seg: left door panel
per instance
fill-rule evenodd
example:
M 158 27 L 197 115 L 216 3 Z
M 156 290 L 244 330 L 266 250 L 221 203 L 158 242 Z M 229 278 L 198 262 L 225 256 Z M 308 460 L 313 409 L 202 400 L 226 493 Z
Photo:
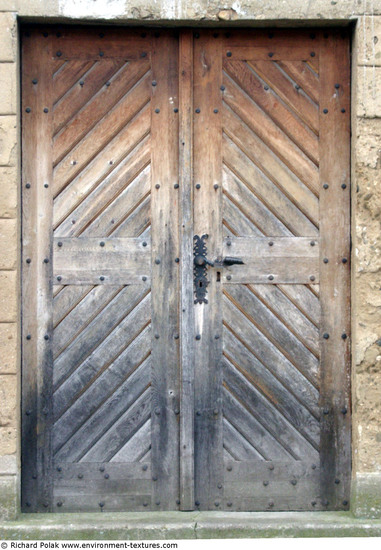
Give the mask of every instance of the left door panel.
M 178 202 L 177 37 L 171 32 L 152 33 L 138 30 L 31 27 L 24 28 L 22 54 L 22 116 L 23 140 L 22 163 L 23 246 L 22 259 L 23 390 L 22 503 L 23 511 L 67 511 L 154 510 L 177 509 L 179 502 L 179 444 L 178 271 L 179 267 Z

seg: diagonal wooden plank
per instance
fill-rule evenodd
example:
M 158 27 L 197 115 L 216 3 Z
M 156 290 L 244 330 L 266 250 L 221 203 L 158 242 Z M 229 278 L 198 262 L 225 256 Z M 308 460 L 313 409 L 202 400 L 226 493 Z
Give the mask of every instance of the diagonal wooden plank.
M 302 313 L 306 317 L 318 328 L 320 324 L 320 317 L 321 315 L 319 298 L 313 293 L 309 289 L 308 285 L 278 285 L 278 287 L 295 305 Z
M 99 130 L 99 126 L 117 131 L 123 124 L 149 100 L 151 88 L 151 79 L 148 73 L 149 67 L 148 63 L 134 63 L 127 70 L 119 72 L 115 79 L 111 81 L 109 86 L 105 86 L 104 90 L 93 98 L 94 99 L 69 122 L 55 138 L 53 144 L 53 157 L 55 165 L 71 151 L 81 140 L 91 139 L 92 129 L 97 126 L 96 132 L 99 140 L 103 140 Z
M 63 64 L 63 66 L 54 74 L 53 83 L 53 104 L 57 103 L 63 96 L 66 93 L 77 83 L 79 84 L 80 79 L 87 76 L 88 71 L 97 63 L 92 60 L 69 60 Z
M 271 61 L 251 60 L 248 65 L 258 74 L 293 111 L 305 123 L 318 135 L 319 125 L 319 115 L 318 106 L 307 97 L 298 93 L 290 79 L 283 73 L 275 62 Z
M 124 120 L 121 128 L 116 131 L 111 127 L 101 125 L 93 130 L 91 134 L 91 139 L 87 139 L 79 143 L 54 169 L 54 197 L 60 194 L 63 189 L 70 187 L 72 182 L 81 188 L 86 192 L 89 185 L 86 179 L 92 169 L 96 175 L 96 182 L 98 182 L 115 168 L 142 139 L 149 133 L 150 123 L 149 108 L 145 105 L 137 112 L 133 113 L 133 118 Z M 101 140 L 97 134 L 98 129 L 101 134 Z M 120 148 L 121 143 L 126 145 Z
M 84 391 L 75 397 L 69 395 L 66 403 L 63 403 L 62 411 L 58 410 L 58 405 L 55 399 L 55 426 L 54 447 L 56 451 L 68 441 L 91 418 L 104 403 L 114 395 L 119 395 L 120 388 L 124 386 L 127 380 L 131 379 L 128 386 L 131 391 L 131 399 L 134 392 L 134 381 L 141 383 L 141 379 L 145 379 L 144 384 L 148 384 L 148 374 L 144 371 L 149 369 L 148 365 L 150 361 L 148 357 L 151 348 L 150 335 L 150 328 L 146 327 L 138 336 L 110 366 Z M 138 393 L 143 386 L 138 386 Z M 134 375 L 138 370 L 138 374 Z M 59 416 L 63 410 L 63 414 Z
M 141 301 L 147 293 L 147 290 L 137 285 L 130 285 L 122 288 L 120 292 L 107 306 L 98 317 L 93 320 L 88 326 L 79 336 L 59 357 L 55 362 L 53 376 L 56 389 L 85 358 L 93 352 L 93 351 L 119 324 Z
M 54 205 L 54 228 L 62 224 L 57 234 L 68 236 L 76 234 L 84 228 L 100 209 L 127 184 L 148 164 L 150 156 L 150 141 L 149 137 L 144 138 L 144 133 L 148 131 L 149 120 L 147 116 L 143 128 L 135 124 L 127 125 L 131 132 L 125 139 L 126 154 L 122 156 L 120 150 L 120 145 L 116 142 L 109 148 L 120 157 L 118 163 L 112 167 L 103 161 L 101 155 L 95 158 L 93 162 L 69 185 L 55 198 Z M 137 144 L 130 140 L 135 133 L 140 132 L 134 136 Z M 65 219 L 71 214 L 76 214 L 70 216 L 70 220 Z M 71 222 L 75 219 L 75 225 Z
M 58 418 L 66 408 L 70 406 L 72 399 L 84 392 L 87 388 L 121 356 L 125 350 L 137 337 L 149 323 L 150 311 L 150 295 L 147 295 L 133 311 L 122 320 L 114 330 L 99 342 L 96 348 L 69 376 L 54 392 L 54 410 L 55 418 Z
M 319 175 L 318 168 L 288 136 L 273 121 L 231 78 L 225 75 L 224 82 L 225 87 L 224 96 L 224 101 L 245 123 L 289 168 L 315 195 L 319 195 Z
M 298 339 L 302 341 L 307 348 L 313 352 L 317 358 L 319 355 L 319 331 L 283 293 L 275 285 L 250 285 L 250 289 L 263 301 L 264 305 L 270 309 L 276 316 L 280 318 L 290 331 L 294 333 Z
M 108 60 L 97 61 L 94 65 L 92 69 L 84 79 L 85 85 L 72 88 L 54 107 L 53 116 L 53 136 L 71 120 L 75 113 L 79 110 L 105 85 L 108 80 L 124 66 L 125 62 L 121 60 L 117 60 L 107 59 Z
M 231 363 L 244 373 L 244 374 L 259 391 L 276 407 L 300 430 L 308 430 L 311 424 L 311 437 L 315 438 L 317 431 L 317 419 L 319 415 L 318 404 L 318 395 L 310 390 L 310 397 L 305 390 L 305 382 L 302 387 L 297 386 L 297 377 L 292 379 L 283 376 L 283 379 L 279 379 L 276 372 L 271 372 L 264 363 L 265 359 L 261 361 L 226 327 L 224 327 L 224 353 Z
M 121 221 L 117 228 L 110 233 L 110 235 L 118 237 L 138 237 L 146 230 L 150 223 L 150 196 L 147 196 L 131 214 L 126 218 Z
M 225 192 L 223 196 L 222 215 L 224 224 L 231 229 L 233 234 L 239 236 L 263 236 L 263 234 L 243 212 L 231 199 Z
M 90 292 L 93 286 L 72 286 L 68 286 L 60 287 L 61 290 L 55 294 L 53 302 L 53 327 L 56 327 L 62 320 L 65 316 L 69 314 L 72 309 Z
M 81 459 L 82 461 L 108 462 L 144 424 L 150 418 L 151 412 L 151 388 L 148 388 L 144 394 L 140 396 L 130 408 L 112 425 L 109 429 L 89 450 Z
M 82 235 L 101 236 L 107 235 L 111 232 L 133 213 L 143 200 L 150 194 L 151 184 L 151 168 L 149 164 L 138 174 L 132 179 L 126 178 L 127 186 L 117 195 L 112 198 L 108 203 L 107 207 L 103 209 L 100 214 L 96 216 L 84 230 Z
M 223 172 L 223 190 L 228 194 L 229 198 L 235 202 L 245 214 L 258 228 L 262 234 L 272 236 L 287 236 L 292 235 L 291 231 L 259 200 L 249 187 L 232 172 L 226 166 Z
M 242 150 L 277 186 L 297 207 L 302 212 L 317 226 L 319 221 L 319 203 L 317 197 L 293 174 L 273 152 L 225 105 L 223 109 L 223 123 L 224 131 Z
M 320 432 L 318 422 L 314 419 L 311 419 L 315 422 L 310 424 L 308 432 L 303 434 L 276 409 L 255 387 L 248 382 L 247 378 L 242 375 L 225 357 L 223 361 L 224 369 L 224 382 L 230 390 L 240 401 L 250 413 L 254 415 L 257 419 L 276 440 L 296 458 L 307 457 L 318 459 L 318 454 L 317 450 L 319 445 Z
M 266 207 L 295 235 L 312 236 L 318 236 L 318 230 L 314 224 L 294 205 L 264 173 L 260 171 L 256 165 L 226 136 L 223 137 L 223 157 L 225 163 L 233 173 L 235 173 Z
M 314 384 L 317 385 L 319 377 L 319 362 L 316 358 L 286 327 L 255 295 L 246 285 L 230 285 L 228 295 L 241 310 L 246 317 L 246 321 L 254 324 L 293 364 L 300 372 Z
M 319 102 L 319 80 L 318 76 L 305 61 L 279 61 L 278 64 L 295 82 L 318 106 Z
M 316 416 L 318 412 L 317 404 L 319 399 L 319 392 L 292 364 L 270 341 L 266 339 L 262 333 L 252 324 L 250 327 L 244 316 L 225 295 L 223 305 L 224 323 L 252 354 L 263 363 L 266 367 L 285 387 L 289 386 L 290 380 L 295 380 L 295 385 L 294 389 L 296 397 Z
M 89 293 L 85 295 L 83 299 L 72 308 L 55 328 L 53 336 L 53 354 L 55 358 L 59 355 L 76 336 L 90 323 L 118 292 L 120 287 L 116 286 L 107 286 L 97 285 Z
M 231 61 L 224 59 L 224 68 L 233 79 L 276 124 L 280 128 L 281 128 L 317 166 L 319 162 L 319 144 L 317 136 L 294 117 L 293 113 L 273 94 L 264 89 L 264 84 L 247 65 L 247 64 L 241 61 Z
M 110 460 L 112 462 L 122 462 L 127 463 L 140 461 L 146 454 L 146 450 L 151 446 L 151 420 L 149 419 Z
M 236 460 L 263 460 L 263 458 L 259 452 L 238 432 L 226 418 L 223 419 L 223 432 L 224 448 L 229 452 L 230 456 Z
M 228 389 L 224 384 L 223 391 L 223 408 L 224 416 L 234 427 L 265 460 L 270 460 L 276 458 L 280 458 L 289 460 L 295 457 L 278 442 L 262 425 L 254 416 L 250 414 L 243 404 Z

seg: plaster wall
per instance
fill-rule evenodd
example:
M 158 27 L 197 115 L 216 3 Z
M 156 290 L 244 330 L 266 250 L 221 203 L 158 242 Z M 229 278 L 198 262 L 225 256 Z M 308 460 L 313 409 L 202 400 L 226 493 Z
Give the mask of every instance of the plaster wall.
M 0 335 L 0 518 L 11 519 L 18 513 L 19 477 L 20 401 L 19 397 L 20 365 L 20 302 L 19 298 L 20 214 L 20 138 L 18 21 L 98 23 L 160 25 L 165 24 L 200 25 L 291 26 L 353 24 L 352 81 L 352 248 L 353 390 L 353 488 L 352 511 L 359 516 L 381 517 L 381 231 L 381 0 L 191 0 L 0 0 Z

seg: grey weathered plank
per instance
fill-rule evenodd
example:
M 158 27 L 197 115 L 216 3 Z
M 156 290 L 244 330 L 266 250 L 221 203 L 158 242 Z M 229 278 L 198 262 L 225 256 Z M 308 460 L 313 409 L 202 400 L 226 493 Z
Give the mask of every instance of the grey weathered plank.
M 92 290 L 93 286 L 67 286 L 55 285 L 53 289 L 59 289 L 60 292 L 54 293 L 53 308 L 53 326 L 56 327 L 85 296 Z
M 146 455 L 147 449 L 149 449 L 151 445 L 151 422 L 149 419 L 144 426 L 115 454 L 111 460 L 111 462 L 138 462 Z
M 246 318 L 233 304 L 228 298 L 224 297 L 223 310 L 224 323 L 244 344 L 251 352 L 256 357 L 287 387 L 292 379 L 295 382 L 294 387 L 294 393 L 307 407 L 311 411 L 315 411 L 317 415 L 317 405 L 319 397 L 319 393 L 312 383 L 307 379 L 303 375 L 254 325 L 249 325 Z
M 246 236 L 250 235 L 255 236 L 262 236 L 264 235 L 235 203 L 224 193 L 223 198 L 223 223 L 227 230 L 228 234 L 223 236 L 235 235 L 238 236 Z
M 225 417 L 223 421 L 223 428 L 224 448 L 229 452 L 230 456 L 234 456 L 235 460 L 263 460 L 263 457 L 256 450 Z
M 54 238 L 53 274 L 54 279 L 66 284 L 86 285 L 91 284 L 109 284 L 113 285 L 142 284 L 142 276 L 148 276 L 151 262 L 150 240 L 141 237 L 137 238 L 127 238 L 115 237 L 109 238 L 82 237 L 78 238 Z M 123 264 L 121 265 L 120 258 L 123 257 Z
M 319 327 L 321 313 L 319 299 L 309 289 L 308 285 L 278 285 L 278 287 L 296 306 L 316 327 Z
M 51 39 L 43 37 L 37 28 L 27 28 L 22 35 L 22 72 L 23 78 L 22 101 L 22 207 L 23 211 L 22 230 L 22 363 L 23 367 L 22 384 L 22 510 L 30 512 L 47 512 L 52 509 L 51 457 L 50 439 L 51 421 L 52 334 L 53 326 L 52 303 L 53 299 L 51 267 L 52 263 L 51 225 L 52 215 L 52 159 L 51 154 L 52 112 L 53 104 L 51 66 L 52 48 Z M 32 84 L 37 77 L 38 85 Z
M 351 402 L 350 349 L 350 331 L 351 327 L 350 306 L 350 214 L 350 61 L 349 36 L 336 30 L 321 42 L 320 95 L 320 122 L 321 184 L 330 186 L 321 190 L 321 282 L 320 287 L 321 321 L 321 408 L 327 410 L 329 414 L 323 414 L 321 424 L 321 477 L 322 489 L 331 509 L 343 509 L 343 500 L 349 502 L 350 483 L 351 451 L 350 406 Z M 329 258 L 329 263 L 323 264 L 323 258 Z M 339 91 L 334 87 L 337 82 L 340 86 Z M 324 334 L 329 334 L 329 339 L 324 338 Z M 329 113 L 323 113 L 323 108 L 327 109 Z M 346 263 L 341 262 L 343 258 L 347 259 Z M 331 238 L 333 229 L 335 238 Z M 335 483 L 335 478 L 341 482 Z
M 178 41 L 175 31 L 166 31 L 152 38 L 152 76 L 158 86 L 152 86 L 151 111 L 151 209 L 152 267 L 151 271 L 152 289 L 152 466 L 153 475 L 158 478 L 153 487 L 153 497 L 158 510 L 167 510 L 175 508 L 180 495 L 179 467 L 179 424 L 176 412 L 179 407 L 180 393 L 179 348 L 176 344 L 175 336 L 179 333 L 179 275 L 178 264 L 175 260 L 179 257 L 179 204 L 178 191 L 174 186 L 179 182 L 179 171 L 178 114 L 174 112 L 173 103 L 178 96 Z

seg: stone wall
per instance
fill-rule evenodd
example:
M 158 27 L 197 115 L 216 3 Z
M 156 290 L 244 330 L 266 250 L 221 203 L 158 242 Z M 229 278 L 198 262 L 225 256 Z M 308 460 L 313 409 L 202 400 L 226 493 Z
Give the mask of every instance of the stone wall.
M 20 372 L 19 309 L 19 235 L 20 215 L 19 192 L 19 166 L 20 160 L 18 32 L 17 19 L 54 22 L 99 22 L 141 24 L 249 25 L 296 26 L 310 25 L 355 24 L 353 47 L 352 156 L 353 193 L 352 210 L 353 233 L 352 268 L 353 292 L 352 307 L 353 329 L 353 493 L 352 510 L 358 515 L 381 518 L 381 277 L 381 65 L 381 0 L 241 0 L 222 2 L 218 0 L 81 0 L 0 0 L 0 302 L 0 517 L 9 518 L 17 514 L 19 467 L 19 382 Z

